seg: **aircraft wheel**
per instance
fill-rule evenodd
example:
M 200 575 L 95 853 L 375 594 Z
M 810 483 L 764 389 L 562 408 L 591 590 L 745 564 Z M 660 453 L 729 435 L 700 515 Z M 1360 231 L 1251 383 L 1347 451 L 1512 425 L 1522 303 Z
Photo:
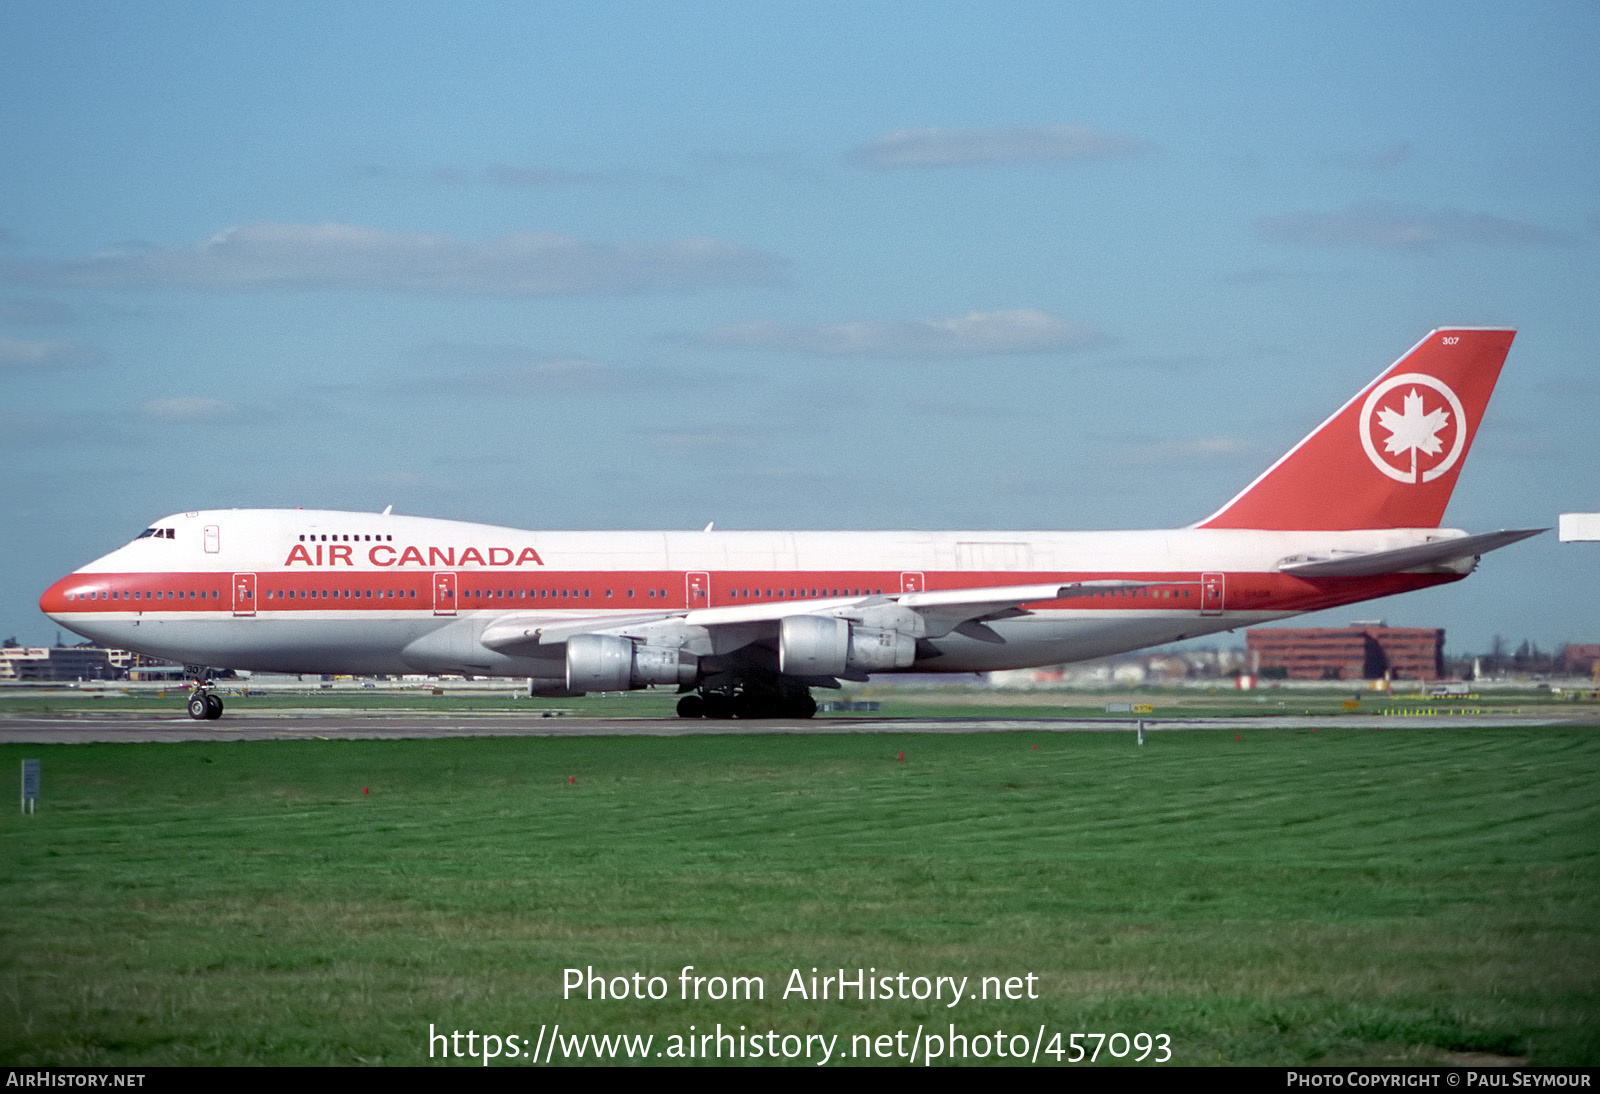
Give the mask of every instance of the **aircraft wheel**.
M 208 693 L 205 697 L 207 712 L 205 717 L 210 720 L 215 720 L 220 718 L 224 709 L 224 704 L 220 697 Z
M 790 717 L 801 719 L 809 719 L 815 716 L 817 709 L 817 702 L 807 693 L 801 696 L 797 696 L 790 705 L 786 713 Z
M 732 703 L 726 696 L 715 694 L 709 694 L 704 698 L 703 711 L 704 717 L 715 719 L 728 719 L 734 717 L 735 711 Z
M 192 719 L 203 720 L 210 718 L 210 706 L 207 697 L 204 693 L 196 692 L 189 697 L 187 704 L 187 713 Z
M 697 694 L 689 694 L 681 697 L 677 704 L 677 715 L 682 718 L 700 718 L 706 716 L 705 701 Z

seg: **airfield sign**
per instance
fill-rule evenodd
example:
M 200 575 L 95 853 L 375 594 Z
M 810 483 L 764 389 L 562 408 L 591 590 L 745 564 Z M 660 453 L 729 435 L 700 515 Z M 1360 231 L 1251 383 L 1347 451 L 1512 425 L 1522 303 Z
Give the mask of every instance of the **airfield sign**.
M 38 797 L 40 784 L 40 761 L 36 759 L 22 759 L 22 812 L 27 813 L 32 813 L 36 811 L 36 802 Z

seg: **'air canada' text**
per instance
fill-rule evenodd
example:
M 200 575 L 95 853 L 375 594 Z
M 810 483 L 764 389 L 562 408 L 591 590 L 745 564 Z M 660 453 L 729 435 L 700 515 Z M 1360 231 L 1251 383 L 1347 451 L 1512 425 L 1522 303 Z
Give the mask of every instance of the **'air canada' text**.
M 422 568 L 479 566 L 486 567 L 515 567 L 531 564 L 543 567 L 544 563 L 535 548 L 525 547 L 518 551 L 508 547 L 467 547 L 458 551 L 456 547 L 426 547 L 408 546 L 400 548 L 387 544 L 376 544 L 367 550 L 365 562 L 374 567 L 401 567 L 412 565 Z M 284 563 L 285 567 L 297 564 L 309 566 L 355 566 L 352 544 L 297 544 L 292 547 Z

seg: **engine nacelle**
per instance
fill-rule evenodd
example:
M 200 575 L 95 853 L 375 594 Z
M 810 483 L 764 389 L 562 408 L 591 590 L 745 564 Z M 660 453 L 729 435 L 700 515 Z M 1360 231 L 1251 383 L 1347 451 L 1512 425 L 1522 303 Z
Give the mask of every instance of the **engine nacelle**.
M 567 641 L 566 688 L 574 693 L 629 690 L 656 684 L 686 685 L 694 683 L 698 675 L 698 660 L 695 655 L 676 648 L 641 645 L 628 638 L 605 635 L 577 635 Z
M 879 671 L 909 667 L 915 662 L 916 642 L 912 636 L 899 631 L 851 626 L 849 668 L 860 671 Z
M 779 646 L 779 671 L 785 674 L 803 676 L 825 676 L 856 672 L 867 672 L 910 667 L 916 658 L 915 637 L 900 630 L 863 627 L 838 618 L 810 615 L 786 616 L 780 623 Z
M 845 672 L 849 653 L 849 623 L 839 618 L 810 615 L 785 616 L 780 622 L 779 645 L 779 670 L 782 674 L 804 676 L 829 676 Z

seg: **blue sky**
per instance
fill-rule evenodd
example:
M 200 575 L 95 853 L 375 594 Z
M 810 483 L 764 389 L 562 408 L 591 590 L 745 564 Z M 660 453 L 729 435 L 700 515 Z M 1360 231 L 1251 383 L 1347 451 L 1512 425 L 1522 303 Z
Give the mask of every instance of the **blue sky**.
M 36 597 L 48 582 L 173 511 L 241 505 L 382 509 L 530 527 L 1103 528 L 1180 526 L 1205 516 L 1433 326 L 1515 324 L 1520 333 L 1446 520 L 1459 528 L 1553 525 L 1560 511 L 1597 509 L 1600 307 L 1600 9 L 1589 3 L 1278 5 L 39 4 L 0 0 L 0 454 L 9 463 L 0 635 L 51 640 Z M 1470 581 L 1358 610 L 1399 624 L 1447 626 L 1452 651 L 1484 649 L 1494 633 L 1544 644 L 1600 639 L 1600 548 L 1557 544 L 1553 533 L 1490 557 Z

